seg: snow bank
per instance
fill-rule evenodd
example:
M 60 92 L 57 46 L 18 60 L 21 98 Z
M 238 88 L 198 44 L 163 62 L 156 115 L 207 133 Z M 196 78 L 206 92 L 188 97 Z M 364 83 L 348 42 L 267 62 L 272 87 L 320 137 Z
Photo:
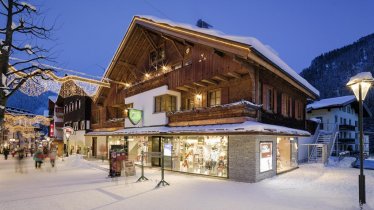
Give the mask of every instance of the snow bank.
M 328 166 L 330 167 L 345 168 L 352 168 L 352 164 L 356 159 L 357 158 L 351 157 L 346 157 L 339 161 L 339 158 L 335 157 L 330 157 L 328 162 Z

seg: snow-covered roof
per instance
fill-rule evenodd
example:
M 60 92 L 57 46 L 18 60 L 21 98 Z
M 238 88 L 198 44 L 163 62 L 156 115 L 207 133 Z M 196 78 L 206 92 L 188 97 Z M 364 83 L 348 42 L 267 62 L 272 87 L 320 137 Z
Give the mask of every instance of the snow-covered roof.
M 333 107 L 341 107 L 353 102 L 357 100 L 356 99 L 354 95 L 349 95 L 347 96 L 338 97 L 332 98 L 328 98 L 317 101 L 311 104 L 307 105 L 307 110 L 319 109 Z
M 170 26 L 183 28 L 194 31 L 217 37 L 224 39 L 229 40 L 243 44 L 248 45 L 253 48 L 263 56 L 275 65 L 281 69 L 287 74 L 302 85 L 308 89 L 316 95 L 319 96 L 319 91 L 308 82 L 302 77 L 294 70 L 281 59 L 270 46 L 264 44 L 257 39 L 253 37 L 249 37 L 229 35 L 225 34 L 222 32 L 217 30 L 201 28 L 187 24 L 179 23 L 165 19 L 161 19 L 153 16 L 142 15 L 137 17 L 149 20 L 158 23 L 170 25 Z
M 185 126 L 171 127 L 165 126 L 145 127 L 127 128 L 111 132 L 90 132 L 85 135 L 91 136 L 98 135 L 143 135 L 166 134 L 208 134 L 223 133 L 227 134 L 244 133 L 259 133 L 263 134 L 286 135 L 304 136 L 308 136 L 311 134 L 306 131 L 281 126 L 266 124 L 258 122 L 252 121 L 245 121 L 247 122 L 232 124 L 203 125 L 199 126 Z
M 56 103 L 58 96 L 49 96 L 48 99 L 55 103 Z

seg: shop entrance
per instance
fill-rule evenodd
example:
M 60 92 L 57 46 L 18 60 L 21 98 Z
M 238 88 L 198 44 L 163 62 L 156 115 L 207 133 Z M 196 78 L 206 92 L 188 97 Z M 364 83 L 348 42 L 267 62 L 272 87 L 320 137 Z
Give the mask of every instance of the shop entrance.
M 160 152 L 161 150 L 161 137 L 152 137 L 152 152 Z M 152 166 L 155 166 L 160 167 L 161 165 L 161 161 L 160 157 L 152 157 L 151 162 Z
M 296 138 L 288 137 L 278 137 L 277 140 L 277 173 L 279 173 L 287 171 L 292 169 L 298 167 L 298 162 L 297 157 L 298 153 L 297 148 L 297 140 Z

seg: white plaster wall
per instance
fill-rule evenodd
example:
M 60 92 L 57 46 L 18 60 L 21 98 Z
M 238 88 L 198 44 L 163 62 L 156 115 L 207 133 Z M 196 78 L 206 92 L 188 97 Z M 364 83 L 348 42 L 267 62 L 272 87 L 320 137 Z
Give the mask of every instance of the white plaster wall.
M 176 91 L 168 90 L 168 87 L 165 85 L 160 87 L 126 98 L 125 99 L 125 103 L 128 104 L 133 103 L 133 108 L 143 110 L 143 119 L 138 125 L 134 125 L 130 122 L 128 118 L 125 119 L 125 127 L 134 127 L 153 126 L 164 125 L 168 124 L 168 120 L 165 112 L 158 113 L 154 113 L 154 97 L 161 95 L 167 94 L 172 95 L 177 97 L 177 109 L 179 110 L 181 106 L 181 94 Z

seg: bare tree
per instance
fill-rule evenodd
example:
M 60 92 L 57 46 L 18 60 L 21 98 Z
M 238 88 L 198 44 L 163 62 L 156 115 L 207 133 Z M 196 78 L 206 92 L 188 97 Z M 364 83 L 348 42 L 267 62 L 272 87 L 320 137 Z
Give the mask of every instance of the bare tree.
M 0 70 L 1 74 L 0 87 L 0 129 L 1 127 L 5 113 L 5 106 L 8 98 L 23 85 L 29 80 L 33 80 L 38 83 L 38 79 L 48 79 L 45 75 L 46 71 L 51 71 L 53 70 L 42 65 L 41 63 L 50 60 L 50 51 L 36 42 L 41 39 L 50 39 L 52 27 L 50 28 L 45 27 L 44 20 L 36 8 L 25 0 L 21 1 L 17 0 L 0 0 Z

